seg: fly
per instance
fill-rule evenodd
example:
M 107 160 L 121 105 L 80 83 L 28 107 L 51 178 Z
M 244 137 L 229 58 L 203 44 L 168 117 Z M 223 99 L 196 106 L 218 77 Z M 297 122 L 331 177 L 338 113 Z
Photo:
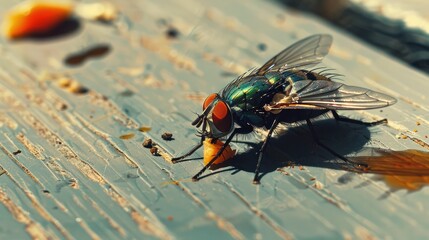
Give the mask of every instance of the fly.
M 253 184 L 259 184 L 259 170 L 267 144 L 275 128 L 281 123 L 290 123 L 306 121 L 316 143 L 344 161 L 348 161 L 346 158 L 336 153 L 319 141 L 310 120 L 330 111 L 337 121 L 342 121 L 370 126 L 387 123 L 387 119 L 371 122 L 365 122 L 340 116 L 336 110 L 354 110 L 373 109 L 386 107 L 395 103 L 396 99 L 388 95 L 361 87 L 350 86 L 331 80 L 336 74 L 323 73 L 323 71 L 309 70 L 304 69 L 319 64 L 328 53 L 332 43 L 332 36 L 323 34 L 308 37 L 297 42 L 283 50 L 260 67 L 251 70 L 238 77 L 219 92 L 210 94 L 203 103 L 203 112 L 191 124 L 201 129 L 201 141 L 187 153 L 181 156 L 172 159 L 173 163 L 178 162 L 193 153 L 202 146 L 205 138 L 217 139 L 227 137 L 225 143 L 209 163 L 204 166 L 192 179 L 197 182 L 201 174 L 215 162 L 231 141 L 235 135 L 251 133 L 255 127 L 264 127 L 269 130 L 258 153 L 258 159 L 254 175 Z

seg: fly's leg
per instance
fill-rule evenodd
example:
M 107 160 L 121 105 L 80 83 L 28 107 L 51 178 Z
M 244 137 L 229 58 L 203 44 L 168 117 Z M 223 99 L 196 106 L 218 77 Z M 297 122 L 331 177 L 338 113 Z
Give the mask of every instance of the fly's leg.
M 172 163 L 177 163 L 181 161 L 179 160 L 182 160 L 188 156 L 190 156 L 192 154 L 202 146 L 205 139 L 205 135 L 206 121 L 203 121 L 202 131 L 201 136 L 200 142 L 195 146 L 187 153 L 181 156 L 177 157 L 171 159 Z M 196 122 L 196 120 L 192 123 L 194 126 L 194 122 Z M 197 120 L 199 119 L 198 117 Z
M 314 140 L 319 146 L 323 148 L 330 153 L 340 159 L 347 163 L 349 163 L 356 164 L 356 163 L 351 161 L 345 157 L 337 153 L 321 142 L 318 138 L 314 129 L 314 127 L 310 120 L 308 118 L 306 121 L 308 125 Z M 368 167 L 367 164 L 357 164 L 364 167 Z
M 270 138 L 274 130 L 277 126 L 279 122 L 278 123 L 278 118 L 276 118 L 273 123 L 269 131 L 267 136 L 264 141 L 261 147 L 258 152 L 258 159 L 255 171 L 253 182 L 253 184 L 260 184 L 259 178 L 258 177 L 259 173 L 260 165 L 262 161 L 264 151 Z
M 331 113 L 332 111 L 334 117 L 337 121 L 341 121 L 350 123 L 362 125 L 367 126 L 373 126 L 381 124 L 384 124 L 388 122 L 388 120 L 386 119 L 384 119 L 372 122 L 366 122 L 354 119 L 352 119 L 345 117 L 339 115 L 335 110 L 331 110 Z
M 237 128 L 233 131 L 224 144 L 219 150 L 210 162 L 206 165 L 195 175 L 192 178 L 193 181 L 198 181 L 201 174 L 205 172 L 215 161 L 223 152 L 229 144 L 233 138 L 236 134 L 245 134 L 249 133 L 253 131 L 253 127 L 249 125 L 248 125 L 241 128 Z
M 172 163 L 177 163 L 184 159 L 185 158 L 189 156 L 195 152 L 197 150 L 203 145 L 204 137 L 201 137 L 201 141 L 195 146 L 187 153 L 181 156 L 177 157 L 171 159 Z

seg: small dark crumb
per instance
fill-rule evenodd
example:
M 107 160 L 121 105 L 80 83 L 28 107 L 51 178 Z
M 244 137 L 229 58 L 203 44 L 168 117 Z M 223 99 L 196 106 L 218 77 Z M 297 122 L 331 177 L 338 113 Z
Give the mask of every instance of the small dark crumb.
M 317 179 L 313 177 L 314 178 L 310 178 L 310 181 L 313 181 Z
M 383 112 L 383 110 L 380 110 L 380 112 Z
M 174 219 L 173 216 L 169 215 L 167 218 L 167 220 L 172 221 Z
M 81 86 L 79 86 L 75 88 L 70 88 L 70 90 L 72 93 L 79 94 L 85 94 L 89 92 L 89 89 L 85 87 Z
M 157 147 L 153 147 L 149 149 L 151 150 L 150 151 L 153 156 L 159 156 L 158 149 Z
M 58 106 L 57 104 L 58 109 L 62 111 L 67 110 L 68 106 L 66 104 L 62 103 L 61 102 Z
M 17 155 L 21 153 L 21 150 L 16 150 L 18 151 L 13 152 L 13 155 Z
M 146 148 L 151 148 L 153 147 L 153 143 L 152 139 L 148 138 L 146 139 L 145 139 L 142 145 Z
M 259 43 L 257 46 L 260 51 L 265 51 L 267 49 L 267 45 L 264 43 Z
M 139 176 L 133 173 L 127 173 L 126 176 L 128 179 L 134 179 L 139 177 Z
M 126 90 L 124 90 L 124 91 L 120 93 L 120 95 L 126 97 L 130 97 L 134 95 L 134 92 L 128 89 Z
M 43 190 L 43 193 L 50 193 L 50 191 L 48 190 Z
M 166 133 L 163 133 L 161 137 L 163 137 L 161 138 L 167 141 L 173 140 L 172 135 L 173 137 L 173 134 L 169 132 L 164 132 Z
M 178 37 L 180 33 L 179 32 L 176 28 L 172 27 L 169 27 L 166 32 L 166 34 L 167 38 L 172 39 L 174 39 Z

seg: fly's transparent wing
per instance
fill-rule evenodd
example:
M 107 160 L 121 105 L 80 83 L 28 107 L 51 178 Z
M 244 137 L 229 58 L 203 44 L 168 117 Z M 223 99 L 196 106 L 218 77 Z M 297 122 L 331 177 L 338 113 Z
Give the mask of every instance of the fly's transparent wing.
M 301 40 L 295 43 L 282 51 L 267 62 L 263 66 L 259 68 L 256 74 L 260 75 L 264 75 L 266 72 L 271 71 L 285 70 L 300 67 L 315 65 L 321 62 L 324 57 L 328 53 L 333 40 L 331 35 L 324 34 L 314 35 Z
M 287 109 L 319 109 L 342 110 L 349 110 L 372 109 L 385 107 L 395 103 L 396 99 L 388 95 L 360 87 L 350 86 L 336 82 L 324 80 L 319 80 L 315 81 L 311 80 L 304 80 L 293 83 L 291 92 L 287 97 L 285 94 L 283 98 L 279 98 L 269 106 L 272 109 L 278 110 Z

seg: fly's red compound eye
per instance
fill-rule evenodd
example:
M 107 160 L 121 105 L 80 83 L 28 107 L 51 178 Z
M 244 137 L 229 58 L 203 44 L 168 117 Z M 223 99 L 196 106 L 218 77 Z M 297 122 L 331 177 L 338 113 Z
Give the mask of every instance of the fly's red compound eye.
M 213 110 L 212 115 L 212 119 L 215 126 L 218 130 L 224 133 L 228 132 L 231 129 L 232 119 L 231 113 L 228 107 L 225 102 L 222 101 L 218 101 L 214 107 Z
M 203 110 L 205 110 L 214 100 L 218 95 L 219 94 L 213 93 L 209 95 L 205 100 L 203 104 Z

